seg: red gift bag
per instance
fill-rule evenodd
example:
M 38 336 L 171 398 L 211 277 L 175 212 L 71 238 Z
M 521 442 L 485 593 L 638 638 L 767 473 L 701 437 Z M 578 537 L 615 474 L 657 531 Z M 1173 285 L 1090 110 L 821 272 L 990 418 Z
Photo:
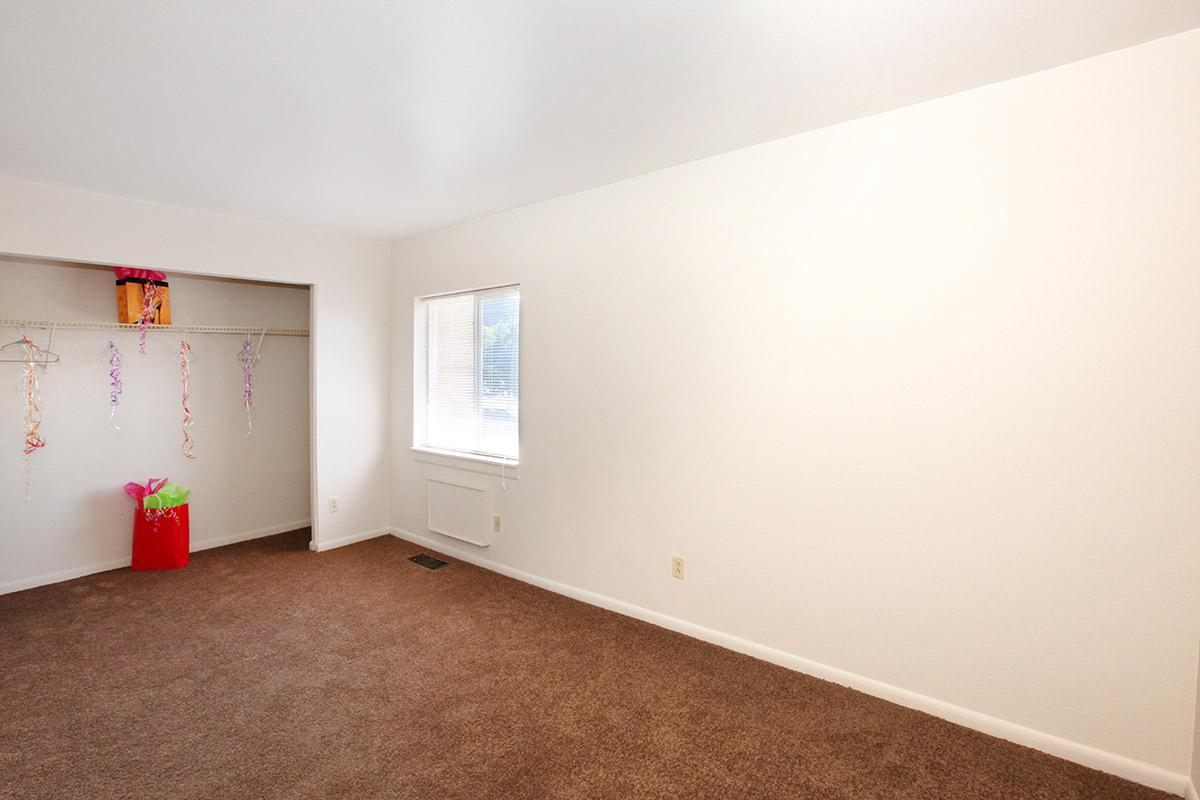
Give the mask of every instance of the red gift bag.
M 140 501 L 134 519 L 132 554 L 132 569 L 139 570 L 177 569 L 186 566 L 189 561 L 189 515 L 187 503 L 165 510 L 145 510 Z

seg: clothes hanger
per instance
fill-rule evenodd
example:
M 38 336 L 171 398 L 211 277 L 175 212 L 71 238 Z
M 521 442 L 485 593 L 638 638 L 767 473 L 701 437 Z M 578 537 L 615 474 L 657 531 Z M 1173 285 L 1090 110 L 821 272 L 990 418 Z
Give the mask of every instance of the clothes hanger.
M 261 358 L 260 354 L 264 339 L 267 334 L 267 329 L 262 329 L 258 339 L 257 345 L 254 349 L 252 356 L 253 363 L 257 363 Z M 238 361 L 244 361 L 245 351 L 240 347 L 235 356 Z M 246 339 L 248 339 L 254 334 L 246 333 Z
M 58 363 L 62 360 L 59 355 L 38 345 L 27 336 L 23 335 L 20 338 L 0 347 L 0 362 L 15 363 L 35 363 L 44 367 L 52 363 Z M 5 351 L 19 347 L 22 351 L 19 357 L 5 356 Z

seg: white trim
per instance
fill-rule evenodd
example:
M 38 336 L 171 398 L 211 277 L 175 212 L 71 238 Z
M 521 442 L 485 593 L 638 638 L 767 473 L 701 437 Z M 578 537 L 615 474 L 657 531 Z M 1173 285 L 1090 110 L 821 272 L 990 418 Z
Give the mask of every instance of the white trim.
M 440 450 L 413 445 L 410 449 L 414 461 L 466 471 L 506 478 L 510 480 L 519 480 L 519 470 L 520 462 L 494 457 Z
M 190 542 L 190 551 L 195 552 L 258 538 L 289 532 L 310 526 L 312 521 L 305 519 L 275 525 L 231 535 L 207 539 L 200 542 Z
M 320 464 L 318 448 L 319 438 L 319 410 L 318 383 L 314 376 L 321 374 L 318 367 L 318 346 L 320 342 L 317 316 L 318 304 L 321 296 L 318 284 L 314 283 L 309 285 L 308 308 L 311 337 L 308 350 L 309 421 L 309 511 L 312 518 L 312 533 L 309 545 L 311 550 L 315 551 L 321 539 L 320 531 L 322 523 L 320 511 L 322 507 L 321 499 Z
M 58 571 L 28 578 L 19 579 L 0 584 L 0 595 L 74 579 L 101 572 L 128 567 L 131 563 L 131 556 Z M 189 552 L 196 552 L 239 542 L 278 534 L 310 526 L 310 520 L 299 520 L 225 536 L 211 538 L 196 542 L 189 542 Z
M 1191 784 L 1187 777 L 1153 765 L 1062 738 L 850 672 L 587 590 L 538 576 L 495 562 L 448 539 L 435 539 L 394 528 L 394 536 L 527 583 L 781 666 L 855 689 L 870 695 L 913 709 L 1098 770 L 1163 791 L 1184 796 Z
M 92 574 L 131 566 L 131 557 L 124 558 L 67 569 L 28 578 L 19 579 L 0 584 L 0 594 L 5 594 L 70 580 Z
M 1184 796 L 1187 800 L 1200 800 L 1200 792 L 1199 794 L 1193 781 L 1187 779 Z
M 311 548 L 317 552 L 323 552 L 391 533 L 391 529 L 387 527 L 380 528 L 361 532 L 341 537 L 328 541 L 324 541 L 317 544 Z
M 420 296 L 415 298 L 416 301 L 423 301 L 459 295 L 474 294 L 479 294 L 509 289 L 520 288 L 520 282 L 512 282 L 512 283 L 458 290 L 438 293 Z

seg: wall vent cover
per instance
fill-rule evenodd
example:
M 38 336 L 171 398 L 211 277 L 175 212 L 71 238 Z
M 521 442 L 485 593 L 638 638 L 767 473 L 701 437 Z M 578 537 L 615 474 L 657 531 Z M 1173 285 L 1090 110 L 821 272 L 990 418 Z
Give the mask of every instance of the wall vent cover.
M 440 568 L 446 566 L 447 562 L 441 560 L 433 557 L 425 553 L 421 553 L 411 557 L 407 560 L 431 570 L 435 570 Z
M 490 510 L 490 493 L 487 488 L 442 479 L 430 478 L 428 484 L 427 526 L 429 530 L 482 547 L 489 546 L 493 530 L 493 522 Z

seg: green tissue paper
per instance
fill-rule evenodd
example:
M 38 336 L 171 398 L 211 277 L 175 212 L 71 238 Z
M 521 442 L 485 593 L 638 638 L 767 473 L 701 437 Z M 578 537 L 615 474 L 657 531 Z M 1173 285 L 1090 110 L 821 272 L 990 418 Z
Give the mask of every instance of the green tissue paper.
M 144 498 L 143 503 L 144 508 L 151 509 L 165 509 L 182 505 L 188 501 L 191 490 L 183 488 L 173 483 L 167 483 L 157 492 Z

